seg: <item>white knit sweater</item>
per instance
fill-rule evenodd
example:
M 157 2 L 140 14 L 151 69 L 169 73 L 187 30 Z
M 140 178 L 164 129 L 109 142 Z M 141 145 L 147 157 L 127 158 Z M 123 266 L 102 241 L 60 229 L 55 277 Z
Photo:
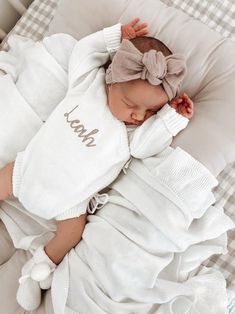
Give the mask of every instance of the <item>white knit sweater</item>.
M 118 175 L 129 159 L 131 155 L 137 158 L 144 158 L 155 154 L 162 150 L 170 144 L 173 136 L 187 125 L 188 120 L 176 113 L 174 109 L 167 105 L 156 115 L 147 120 L 143 125 L 135 130 L 129 146 L 127 131 L 125 124 L 112 115 L 108 107 L 104 76 L 105 72 L 103 66 L 111 54 L 117 50 L 120 44 L 121 23 L 85 37 L 76 43 L 68 62 L 69 66 L 68 73 L 68 91 L 65 98 L 59 104 L 39 131 L 33 138 L 23 152 L 18 153 L 15 163 L 13 174 L 13 192 L 27 210 L 45 219 L 55 218 L 59 220 L 77 217 L 86 212 L 88 203 L 93 195 L 111 183 Z

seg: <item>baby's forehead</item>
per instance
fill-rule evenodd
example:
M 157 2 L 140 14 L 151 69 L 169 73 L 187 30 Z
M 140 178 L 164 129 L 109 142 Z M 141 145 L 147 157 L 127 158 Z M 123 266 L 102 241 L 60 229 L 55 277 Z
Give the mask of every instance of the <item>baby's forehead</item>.
M 137 79 L 139 80 L 133 80 L 125 82 L 123 82 L 120 84 L 121 90 L 124 94 L 133 94 L 133 97 L 135 93 L 141 92 L 145 91 L 145 92 L 149 91 L 150 88 L 149 87 L 150 84 L 145 80 Z
M 152 85 L 147 82 L 148 81 L 142 80 L 135 80 L 128 82 L 127 82 L 121 86 L 122 94 L 123 97 L 139 105 L 144 105 L 149 107 L 161 104 L 165 104 L 168 100 L 167 94 L 165 92 L 162 86 L 160 85 Z

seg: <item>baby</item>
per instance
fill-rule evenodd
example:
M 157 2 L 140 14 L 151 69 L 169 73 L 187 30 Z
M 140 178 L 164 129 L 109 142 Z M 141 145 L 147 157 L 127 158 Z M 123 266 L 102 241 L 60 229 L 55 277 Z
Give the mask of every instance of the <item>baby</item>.
M 140 139 L 145 136 L 146 119 L 153 125 L 157 124 L 159 119 L 165 115 L 174 121 L 174 134 L 179 132 L 193 115 L 193 103 L 186 94 L 176 96 L 186 71 L 185 61 L 181 55 L 174 54 L 162 43 L 154 38 L 143 36 L 148 34 L 147 23 L 138 24 L 140 20 L 137 18 L 125 25 L 118 24 L 86 37 L 76 44 L 70 57 L 68 74 L 69 82 L 69 89 L 65 98 L 58 106 L 24 151 L 19 153 L 15 161 L 8 164 L 0 171 L 0 200 L 5 200 L 12 195 L 17 197 L 27 210 L 46 219 L 56 218 L 57 222 L 56 236 L 44 247 L 40 247 L 36 250 L 32 259 L 23 268 L 17 298 L 20 304 L 29 310 L 36 308 L 40 302 L 40 297 L 35 303 L 35 295 L 30 305 L 30 280 L 38 282 L 38 288 L 50 288 L 52 273 L 69 250 L 80 242 L 85 225 L 87 213 L 91 213 L 107 200 L 99 199 L 97 193 L 110 184 L 129 161 L 131 155 L 139 159 L 144 156 L 137 147 L 129 148 L 136 133 Z M 103 65 L 107 66 L 108 58 L 116 52 L 105 73 Z M 27 300 L 24 298 L 27 291 Z

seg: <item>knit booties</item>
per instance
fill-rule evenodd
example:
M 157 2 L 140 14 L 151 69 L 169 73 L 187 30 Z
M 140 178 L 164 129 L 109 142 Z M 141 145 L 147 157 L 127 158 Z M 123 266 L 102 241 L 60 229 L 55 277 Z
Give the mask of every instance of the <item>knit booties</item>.
M 56 266 L 45 253 L 43 246 L 40 246 L 35 252 L 32 257 L 22 268 L 21 273 L 22 275 L 19 280 L 20 284 L 17 293 L 17 301 L 25 310 L 30 311 L 34 310 L 40 305 L 41 301 L 41 289 L 49 289 L 51 286 L 53 275 L 54 269 L 55 271 Z
M 41 290 L 38 282 L 35 281 L 29 277 L 24 281 L 21 283 L 18 289 L 16 298 L 18 303 L 22 306 L 21 307 L 28 311 L 32 311 L 38 308 L 41 302 Z

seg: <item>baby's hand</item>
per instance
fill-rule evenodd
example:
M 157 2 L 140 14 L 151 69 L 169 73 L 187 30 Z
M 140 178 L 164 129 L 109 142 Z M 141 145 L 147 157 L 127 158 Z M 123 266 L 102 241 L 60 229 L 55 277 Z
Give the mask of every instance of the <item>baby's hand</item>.
M 137 37 L 146 35 L 148 34 L 147 23 L 144 23 L 137 25 L 140 20 L 139 18 L 136 18 L 127 24 L 121 26 L 121 40 L 125 39 L 129 40 Z
M 186 93 L 183 93 L 182 95 L 175 98 L 170 102 L 170 106 L 173 107 L 176 111 L 178 113 L 189 119 L 192 118 L 194 111 L 194 106 L 192 101 Z
M 4 168 L 0 169 L 0 201 L 5 200 L 11 196 L 12 194 L 12 178 L 14 162 L 10 162 L 12 163 L 8 163 Z

